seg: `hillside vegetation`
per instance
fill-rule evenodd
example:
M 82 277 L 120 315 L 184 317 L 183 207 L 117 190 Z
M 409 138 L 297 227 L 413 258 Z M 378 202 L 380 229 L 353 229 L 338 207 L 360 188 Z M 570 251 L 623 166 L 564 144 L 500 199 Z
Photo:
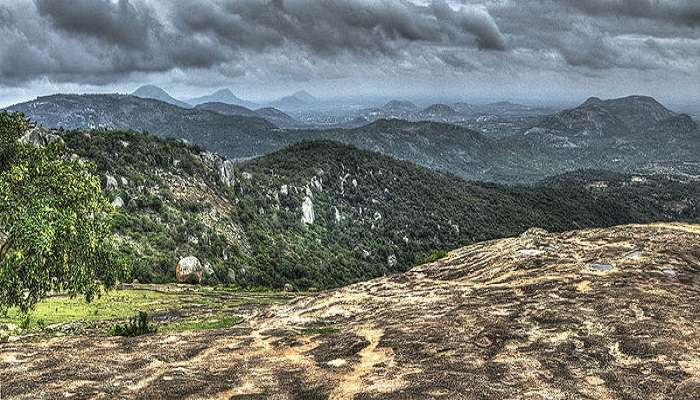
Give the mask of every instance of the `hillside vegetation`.
M 697 204 L 700 197 L 699 182 L 652 176 L 642 177 L 592 171 L 573 173 L 534 185 L 516 186 L 469 182 L 455 176 L 330 141 L 303 142 L 264 157 L 233 166 L 217 156 L 179 141 L 158 139 L 147 134 L 123 131 L 63 132 L 64 140 L 76 155 L 96 162 L 109 197 L 119 208 L 117 233 L 134 268 L 134 277 L 143 282 L 173 281 L 175 263 L 182 257 L 194 255 L 212 267 L 207 282 L 279 288 L 289 285 L 296 289 L 333 287 L 390 273 L 405 271 L 435 251 L 517 234 L 536 226 L 552 231 L 660 220 L 698 220 Z

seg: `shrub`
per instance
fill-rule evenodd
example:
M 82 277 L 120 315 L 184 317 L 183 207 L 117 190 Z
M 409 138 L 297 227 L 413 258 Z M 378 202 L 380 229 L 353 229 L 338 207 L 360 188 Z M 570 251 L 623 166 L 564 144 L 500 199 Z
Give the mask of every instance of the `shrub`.
M 148 322 L 148 313 L 141 311 L 137 316 L 131 317 L 126 324 L 118 324 L 113 327 L 110 333 L 113 336 L 119 336 L 132 337 L 154 333 L 158 330 Z
M 436 261 L 447 256 L 448 252 L 447 250 L 437 249 L 429 253 L 416 256 L 416 261 L 417 265 L 421 265 L 431 263 Z

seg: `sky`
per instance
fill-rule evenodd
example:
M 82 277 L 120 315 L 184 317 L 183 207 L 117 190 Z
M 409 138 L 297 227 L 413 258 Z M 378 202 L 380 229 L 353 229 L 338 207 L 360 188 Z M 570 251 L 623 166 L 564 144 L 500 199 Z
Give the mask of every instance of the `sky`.
M 157 84 L 183 100 L 227 87 L 243 98 L 260 101 L 304 89 L 321 98 L 364 96 L 472 99 L 522 99 L 544 103 L 581 101 L 592 95 L 605 98 L 636 94 L 651 95 L 668 102 L 700 104 L 700 0 L 239 0 L 0 0 L 0 106 L 59 92 L 130 92 L 143 84 Z

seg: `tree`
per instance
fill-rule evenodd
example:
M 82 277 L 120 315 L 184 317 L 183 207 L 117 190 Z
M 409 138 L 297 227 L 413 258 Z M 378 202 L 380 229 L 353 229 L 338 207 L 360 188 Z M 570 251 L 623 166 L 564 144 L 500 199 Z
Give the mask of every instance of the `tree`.
M 20 137 L 28 129 L 23 115 L 0 112 L 0 311 L 16 305 L 23 312 L 27 312 L 39 301 L 53 291 L 63 292 L 72 296 L 84 295 L 89 302 L 103 287 L 112 287 L 124 273 L 124 267 L 117 261 L 115 249 L 111 241 L 111 222 L 112 207 L 101 192 L 99 179 L 92 173 L 95 166 L 69 160 L 61 139 L 44 147 L 20 142 Z

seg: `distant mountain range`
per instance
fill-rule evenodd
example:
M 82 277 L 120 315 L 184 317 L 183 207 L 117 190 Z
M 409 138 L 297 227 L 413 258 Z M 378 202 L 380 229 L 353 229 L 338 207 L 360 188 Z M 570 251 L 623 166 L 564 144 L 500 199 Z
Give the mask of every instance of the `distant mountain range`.
M 126 95 L 53 95 L 39 98 L 33 101 L 10 106 L 8 110 L 21 112 L 47 127 L 69 129 L 129 129 L 139 131 L 147 131 L 163 137 L 183 139 L 211 150 L 217 150 L 232 158 L 251 157 L 280 148 L 287 141 L 277 141 L 269 134 L 265 140 L 261 140 L 261 135 L 267 134 L 277 129 L 275 125 L 262 118 L 249 116 L 227 115 L 194 108 L 183 108 L 156 100 Z
M 160 101 L 120 95 L 55 95 L 16 105 L 8 109 L 22 112 L 48 127 L 79 128 L 120 128 L 149 131 L 166 137 L 182 138 L 234 159 L 243 159 L 262 155 L 303 140 L 330 139 L 417 163 L 432 168 L 451 172 L 468 179 L 514 182 L 531 181 L 581 168 L 603 168 L 618 171 L 635 171 L 700 174 L 700 134 L 697 124 L 687 115 L 672 112 L 652 98 L 637 96 L 608 100 L 592 98 L 575 108 L 550 115 L 514 119 L 520 126 L 509 136 L 493 136 L 452 124 L 411 119 L 452 115 L 468 108 L 465 104 L 450 105 L 438 104 L 421 110 L 410 102 L 392 102 L 377 110 L 377 115 L 353 128 L 283 130 L 278 128 L 300 127 L 299 123 L 281 110 L 272 108 L 252 109 L 220 103 L 205 103 L 191 109 L 180 108 Z M 519 107 L 510 103 L 497 103 L 491 106 L 507 113 Z M 380 117 L 389 113 L 403 118 L 388 120 Z
M 192 98 L 185 101 L 179 100 L 171 96 L 163 89 L 157 86 L 151 85 L 145 85 L 140 87 L 130 95 L 148 99 L 153 99 L 161 101 L 184 108 L 189 108 L 206 103 L 220 103 L 239 106 L 251 109 L 261 108 L 261 105 L 238 97 L 229 89 L 220 89 L 208 95 Z M 319 100 L 304 90 L 302 90 L 285 97 L 265 103 L 265 106 L 271 108 L 278 108 L 284 110 L 298 110 L 318 103 Z
M 412 102 L 403 100 L 391 100 L 382 107 L 362 109 L 340 126 L 345 127 L 357 127 L 381 119 L 399 119 L 413 122 L 424 121 L 452 123 L 463 123 L 478 117 L 491 115 L 504 116 L 539 116 L 551 114 L 552 110 L 544 108 L 533 107 L 507 102 L 480 104 L 455 103 L 451 104 L 434 104 L 422 109 Z

